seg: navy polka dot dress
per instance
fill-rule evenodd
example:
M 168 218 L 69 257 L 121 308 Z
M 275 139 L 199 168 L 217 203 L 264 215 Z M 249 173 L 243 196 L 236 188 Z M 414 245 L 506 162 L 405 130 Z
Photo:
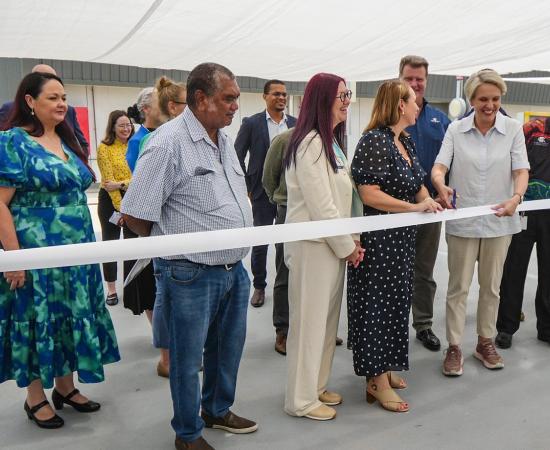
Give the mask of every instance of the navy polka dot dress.
M 364 260 L 356 269 L 348 268 L 348 310 L 349 344 L 353 351 L 354 370 L 357 375 L 369 378 L 379 375 L 389 370 L 408 370 L 409 317 L 413 288 L 416 226 L 362 233 L 361 244 L 366 251 Z M 351 166 L 353 178 L 357 185 L 379 185 L 382 191 L 397 199 L 414 203 L 416 194 L 421 188 L 425 174 L 416 155 L 414 143 L 409 136 L 399 137 L 412 160 L 412 166 L 402 157 L 394 142 L 394 134 L 390 128 L 384 127 L 368 131 L 359 141 Z M 365 205 L 363 214 L 368 215 L 388 214 Z

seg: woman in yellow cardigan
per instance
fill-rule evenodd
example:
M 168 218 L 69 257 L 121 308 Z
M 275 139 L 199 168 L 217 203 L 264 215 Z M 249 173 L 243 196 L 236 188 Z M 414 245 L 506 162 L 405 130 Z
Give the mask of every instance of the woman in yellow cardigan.
M 125 157 L 129 138 L 134 134 L 134 128 L 129 118 L 125 112 L 120 110 L 110 112 L 105 136 L 97 150 L 97 161 L 101 175 L 101 187 L 98 200 L 98 214 L 101 226 L 103 240 L 114 240 L 120 238 L 121 227 L 109 221 L 115 211 L 119 211 L 122 197 L 131 179 L 131 172 Z M 116 262 L 103 263 L 103 273 L 108 289 L 106 303 L 111 306 L 118 304 L 118 297 L 116 292 L 117 266 Z

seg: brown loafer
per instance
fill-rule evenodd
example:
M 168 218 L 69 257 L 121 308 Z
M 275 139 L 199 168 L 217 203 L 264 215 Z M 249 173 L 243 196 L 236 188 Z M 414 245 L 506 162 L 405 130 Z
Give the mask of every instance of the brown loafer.
M 250 304 L 254 307 L 260 307 L 264 305 L 265 301 L 265 290 L 263 289 L 255 289 L 252 297 L 250 301 Z
M 169 369 L 162 365 L 159 360 L 157 367 L 157 375 L 160 377 L 169 378 Z
M 207 428 L 221 429 L 236 434 L 244 434 L 251 433 L 257 430 L 259 426 L 255 422 L 245 418 L 237 416 L 230 411 L 223 417 L 218 418 L 210 416 L 201 411 L 201 416 L 204 421 Z
M 175 443 L 175 448 L 178 450 L 185 450 L 189 449 L 196 450 L 214 450 L 214 448 L 208 444 L 206 440 L 201 437 L 195 440 L 190 442 L 184 441 L 180 438 L 176 436 Z
M 274 349 L 275 347 L 275 351 L 282 355 L 286 355 L 286 348 L 287 336 L 283 334 L 277 334 Z

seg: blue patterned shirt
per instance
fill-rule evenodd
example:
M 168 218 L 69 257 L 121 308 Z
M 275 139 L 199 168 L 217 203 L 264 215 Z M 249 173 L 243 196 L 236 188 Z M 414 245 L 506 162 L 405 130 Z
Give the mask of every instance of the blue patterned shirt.
M 416 151 L 423 169 L 426 173 L 424 180 L 424 184 L 432 195 L 436 193 L 431 181 L 430 174 L 436 158 L 439 152 L 448 126 L 451 122 L 444 113 L 432 106 L 424 99 L 423 107 L 415 124 L 405 129 L 411 136 L 415 143 Z
M 153 222 L 151 236 L 229 229 L 252 226 L 252 215 L 243 173 L 232 142 L 224 132 L 218 130 L 218 147 L 213 142 L 189 107 L 184 112 L 152 133 L 136 167 L 132 181 L 122 203 L 121 211 L 131 216 Z M 203 264 L 214 265 L 235 263 L 245 257 L 250 248 L 239 248 L 218 251 L 170 256 L 164 259 L 184 259 Z

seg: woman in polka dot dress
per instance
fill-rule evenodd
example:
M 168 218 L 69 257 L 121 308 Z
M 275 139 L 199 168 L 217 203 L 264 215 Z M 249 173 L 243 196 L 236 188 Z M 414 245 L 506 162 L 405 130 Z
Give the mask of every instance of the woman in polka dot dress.
M 395 392 L 392 388 L 406 388 L 406 381 L 390 372 L 408 370 L 408 348 L 409 316 L 413 286 L 416 228 L 413 226 L 365 233 L 361 234 L 361 245 L 366 251 L 364 261 L 356 268 L 349 267 L 348 278 L 348 309 L 349 339 L 352 346 L 355 374 L 367 377 L 367 401 L 371 403 L 378 400 L 385 409 L 396 412 L 406 412 L 410 407 Z M 414 91 L 402 81 L 386 81 L 380 86 L 374 104 L 371 120 L 356 149 L 352 164 L 352 174 L 363 202 L 364 216 L 404 212 L 435 212 L 442 209 L 429 195 L 422 183 L 425 174 L 416 155 L 414 143 L 403 129 L 415 123 L 418 110 Z

